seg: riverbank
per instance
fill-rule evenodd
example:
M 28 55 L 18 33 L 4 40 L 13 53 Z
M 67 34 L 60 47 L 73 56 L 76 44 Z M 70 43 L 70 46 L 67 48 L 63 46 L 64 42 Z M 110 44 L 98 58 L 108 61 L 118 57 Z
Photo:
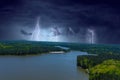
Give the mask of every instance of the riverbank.
M 19 55 L 17 56 L 22 55 L 35 55 L 39 54 L 52 53 L 50 52 L 54 53 L 58 53 L 56 52 L 62 53 L 60 52 L 64 53 L 62 52 L 66 52 L 70 51 L 61 47 L 56 47 L 55 45 L 47 43 L 48 42 L 36 42 L 24 41 L 26 42 L 22 41 L 15 41 L 17 42 L 13 41 L 8 41 L 10 42 L 0 42 L 0 55 Z
M 104 47 L 106 46 L 101 47 L 97 46 L 93 46 L 95 47 L 90 47 L 86 49 L 84 47 L 84 51 L 85 49 L 87 53 L 87 50 L 89 54 L 90 53 L 94 52 L 92 53 L 96 55 L 90 55 L 78 56 L 77 59 L 77 66 L 79 66 L 84 69 L 86 70 L 87 68 L 89 71 L 89 77 L 90 79 L 88 80 L 119 80 L 120 78 L 120 67 L 117 66 L 120 66 L 120 53 L 119 46 L 108 46 Z M 118 71 L 115 70 L 117 69 Z
M 61 54 L 66 52 L 63 51 L 53 51 L 48 53 L 57 54 Z

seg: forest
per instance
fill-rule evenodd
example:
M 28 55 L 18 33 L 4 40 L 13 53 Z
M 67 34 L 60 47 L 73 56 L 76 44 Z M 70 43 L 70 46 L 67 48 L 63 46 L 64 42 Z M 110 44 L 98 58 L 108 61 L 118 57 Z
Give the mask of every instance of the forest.
M 52 51 L 62 51 L 66 52 L 69 51 L 58 47 L 56 47 L 53 45 L 49 45 L 49 43 L 45 42 L 46 43 L 42 42 L 38 42 L 26 41 L 3 41 L 1 42 L 0 43 L 0 55 L 34 55 L 39 54 L 48 53 Z
M 107 46 L 99 47 L 101 46 L 94 47 L 96 46 L 92 47 L 91 47 L 84 49 L 86 48 L 82 49 L 90 54 L 92 55 L 88 55 L 78 56 L 77 59 L 77 66 L 81 66 L 80 67 L 86 70 L 88 70 L 89 76 L 89 80 L 119 80 L 120 78 L 120 49 L 118 45 L 114 46 L 116 45 L 111 45 Z

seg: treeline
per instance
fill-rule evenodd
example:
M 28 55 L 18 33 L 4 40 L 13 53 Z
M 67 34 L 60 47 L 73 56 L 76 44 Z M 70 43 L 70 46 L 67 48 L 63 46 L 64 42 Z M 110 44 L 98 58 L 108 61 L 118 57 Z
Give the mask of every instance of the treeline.
M 67 52 L 68 51 L 54 46 L 52 46 L 46 43 L 45 44 L 41 42 L 42 43 L 36 42 L 29 42 L 25 41 L 27 42 L 0 42 L 0 55 L 32 55 L 46 53 L 53 51 L 63 51 Z
M 101 63 L 106 60 L 112 59 L 116 60 L 120 60 L 120 55 L 116 54 L 99 54 L 97 55 L 89 55 L 77 56 L 77 65 L 80 66 L 85 69 L 89 69 L 96 65 Z
M 120 78 L 120 51 L 119 46 L 96 46 L 98 47 L 93 46 L 95 47 L 90 47 L 85 49 L 86 48 L 82 48 L 85 50 L 82 51 L 88 51 L 89 54 L 93 54 L 92 55 L 88 55 L 78 56 L 77 59 L 77 65 L 83 68 L 84 69 L 88 69 L 89 71 L 90 80 L 119 80 Z M 117 69 L 118 71 L 115 70 Z

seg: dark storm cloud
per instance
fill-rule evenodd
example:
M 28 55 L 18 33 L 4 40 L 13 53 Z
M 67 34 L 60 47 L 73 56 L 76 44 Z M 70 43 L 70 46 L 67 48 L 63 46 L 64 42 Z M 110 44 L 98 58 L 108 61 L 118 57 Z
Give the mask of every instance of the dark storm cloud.
M 33 34 L 31 33 L 29 33 L 23 30 L 21 30 L 21 33 L 24 35 L 28 35 L 28 36 Z
M 54 24 L 58 26 L 56 27 L 65 27 L 67 31 L 65 32 L 70 32 L 70 34 L 74 32 L 79 36 L 79 35 L 83 35 L 85 34 L 85 30 L 83 29 L 91 28 L 91 27 L 96 30 L 96 34 L 98 35 L 98 43 L 120 43 L 120 37 L 119 39 L 120 33 L 120 27 L 119 29 L 120 23 L 119 24 L 120 18 L 120 13 L 119 8 L 120 8 L 119 4 L 120 4 L 117 0 L 107 1 L 109 0 L 63 0 L 65 1 L 59 0 L 6 0 L 2 1 L 2 0 L 0 2 L 0 27 L 1 31 L 0 34 L 0 39 L 9 39 L 9 37 L 7 36 L 13 35 L 11 34 L 16 33 L 14 28 L 16 27 L 16 29 L 20 29 L 19 32 L 20 34 L 24 34 L 24 32 L 26 36 L 26 30 L 20 30 L 24 28 L 24 27 L 28 27 L 32 29 L 33 29 L 36 23 L 36 19 L 39 15 L 41 18 L 41 22 L 40 20 L 41 26 L 41 27 L 46 28 L 47 28 L 53 25 Z M 12 36 L 12 38 L 18 38 L 16 34 L 15 36 Z M 32 32 L 27 32 L 27 34 L 30 33 Z

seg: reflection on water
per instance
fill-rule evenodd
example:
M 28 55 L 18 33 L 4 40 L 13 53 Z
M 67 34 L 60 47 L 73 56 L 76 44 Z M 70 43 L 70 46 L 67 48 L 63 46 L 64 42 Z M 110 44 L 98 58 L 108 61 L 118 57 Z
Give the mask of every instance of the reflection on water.
M 83 70 L 79 69 L 78 68 L 76 65 L 76 59 L 77 55 L 79 55 L 86 54 L 86 53 L 74 51 L 75 52 L 71 52 L 64 54 L 45 54 L 37 56 L 1 56 L 0 59 L 0 80 L 88 80 L 88 76 Z

